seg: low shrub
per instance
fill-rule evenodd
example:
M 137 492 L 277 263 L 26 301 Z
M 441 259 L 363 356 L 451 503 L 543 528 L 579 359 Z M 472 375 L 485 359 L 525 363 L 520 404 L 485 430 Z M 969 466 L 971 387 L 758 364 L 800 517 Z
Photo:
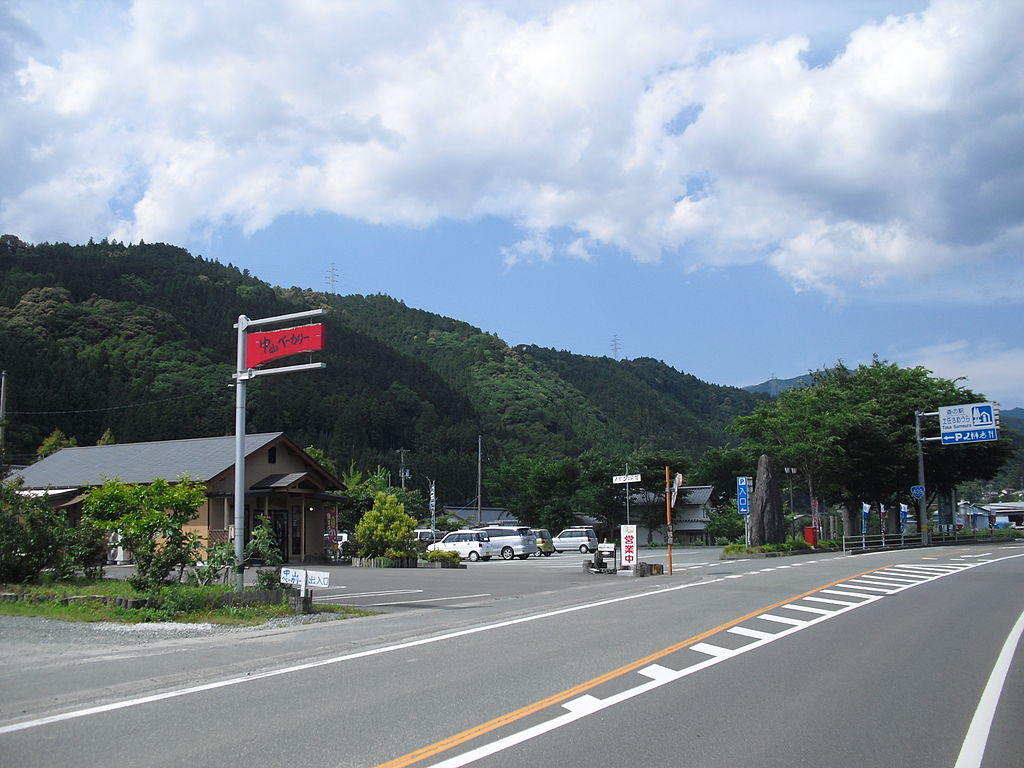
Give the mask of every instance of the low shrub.
M 461 559 L 458 553 L 452 551 L 432 550 L 427 552 L 420 558 L 427 562 L 438 563 L 459 563 Z

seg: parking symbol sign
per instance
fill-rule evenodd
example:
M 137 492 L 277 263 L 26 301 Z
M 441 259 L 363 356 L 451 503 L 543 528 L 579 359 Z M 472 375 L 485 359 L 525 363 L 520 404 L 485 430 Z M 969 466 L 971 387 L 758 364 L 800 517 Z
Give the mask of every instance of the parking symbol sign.
M 997 440 L 999 436 L 997 422 L 998 412 L 995 404 L 988 402 L 941 407 L 937 410 L 939 414 L 941 441 L 943 445 L 968 443 Z
M 749 514 L 749 501 L 750 477 L 736 477 L 737 485 L 737 507 L 739 514 L 744 515 Z

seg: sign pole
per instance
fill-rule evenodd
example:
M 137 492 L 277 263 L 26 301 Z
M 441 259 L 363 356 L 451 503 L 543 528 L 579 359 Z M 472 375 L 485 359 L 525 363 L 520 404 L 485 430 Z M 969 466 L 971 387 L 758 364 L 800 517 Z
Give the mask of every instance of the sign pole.
M 673 533 L 671 510 L 671 499 L 670 495 L 671 491 L 670 468 L 667 464 L 665 467 L 665 479 L 666 489 L 665 493 L 666 507 L 667 541 L 668 565 L 668 575 L 673 575 L 673 560 L 672 555 Z
M 244 587 L 244 549 L 245 527 L 244 501 L 245 479 L 244 474 L 246 419 L 245 407 L 246 399 L 245 354 L 246 348 L 246 339 L 245 330 L 250 322 L 246 315 L 240 315 L 236 326 L 238 330 L 236 358 L 235 448 L 234 501 L 234 521 L 235 591 L 241 592 Z
M 241 592 L 244 588 L 245 509 L 244 504 L 245 485 L 246 381 L 260 375 L 327 367 L 324 363 L 313 363 L 259 371 L 249 368 L 246 361 L 247 343 L 246 329 L 250 327 L 322 315 L 326 313 L 325 308 L 255 320 L 250 320 L 246 315 L 239 315 L 237 323 L 236 372 L 233 376 L 236 383 L 235 424 L 234 505 L 234 517 L 235 591 Z M 275 352 L 275 357 L 290 354 L 285 350 Z M 322 335 L 315 340 L 321 345 L 314 348 L 322 348 Z

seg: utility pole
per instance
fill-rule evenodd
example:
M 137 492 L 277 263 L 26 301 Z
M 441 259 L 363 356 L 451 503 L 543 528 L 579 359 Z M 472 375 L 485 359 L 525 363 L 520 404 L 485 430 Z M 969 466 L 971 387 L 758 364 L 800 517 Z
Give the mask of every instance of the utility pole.
M 7 373 L 4 369 L 0 375 L 0 477 L 3 477 L 3 469 L 6 463 L 5 458 L 5 437 L 6 415 L 7 381 Z
M 395 451 L 400 455 L 400 485 L 403 491 L 405 489 L 406 470 L 405 463 L 405 454 L 409 452 L 409 449 L 400 448 Z

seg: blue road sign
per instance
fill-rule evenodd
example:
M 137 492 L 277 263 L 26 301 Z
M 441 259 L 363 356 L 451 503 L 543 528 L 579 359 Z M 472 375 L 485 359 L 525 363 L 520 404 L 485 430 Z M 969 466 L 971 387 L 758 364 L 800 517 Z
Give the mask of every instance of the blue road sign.
M 744 477 L 736 477 L 737 487 L 737 506 L 739 514 L 744 515 L 749 513 L 749 482 L 750 478 Z
M 998 411 L 994 403 L 986 402 L 942 407 L 938 408 L 941 440 L 942 445 L 962 444 L 998 440 L 999 436 L 998 421 Z
M 919 499 L 923 498 L 925 491 L 925 487 L 922 485 L 916 485 L 911 487 L 911 494 L 915 499 Z

